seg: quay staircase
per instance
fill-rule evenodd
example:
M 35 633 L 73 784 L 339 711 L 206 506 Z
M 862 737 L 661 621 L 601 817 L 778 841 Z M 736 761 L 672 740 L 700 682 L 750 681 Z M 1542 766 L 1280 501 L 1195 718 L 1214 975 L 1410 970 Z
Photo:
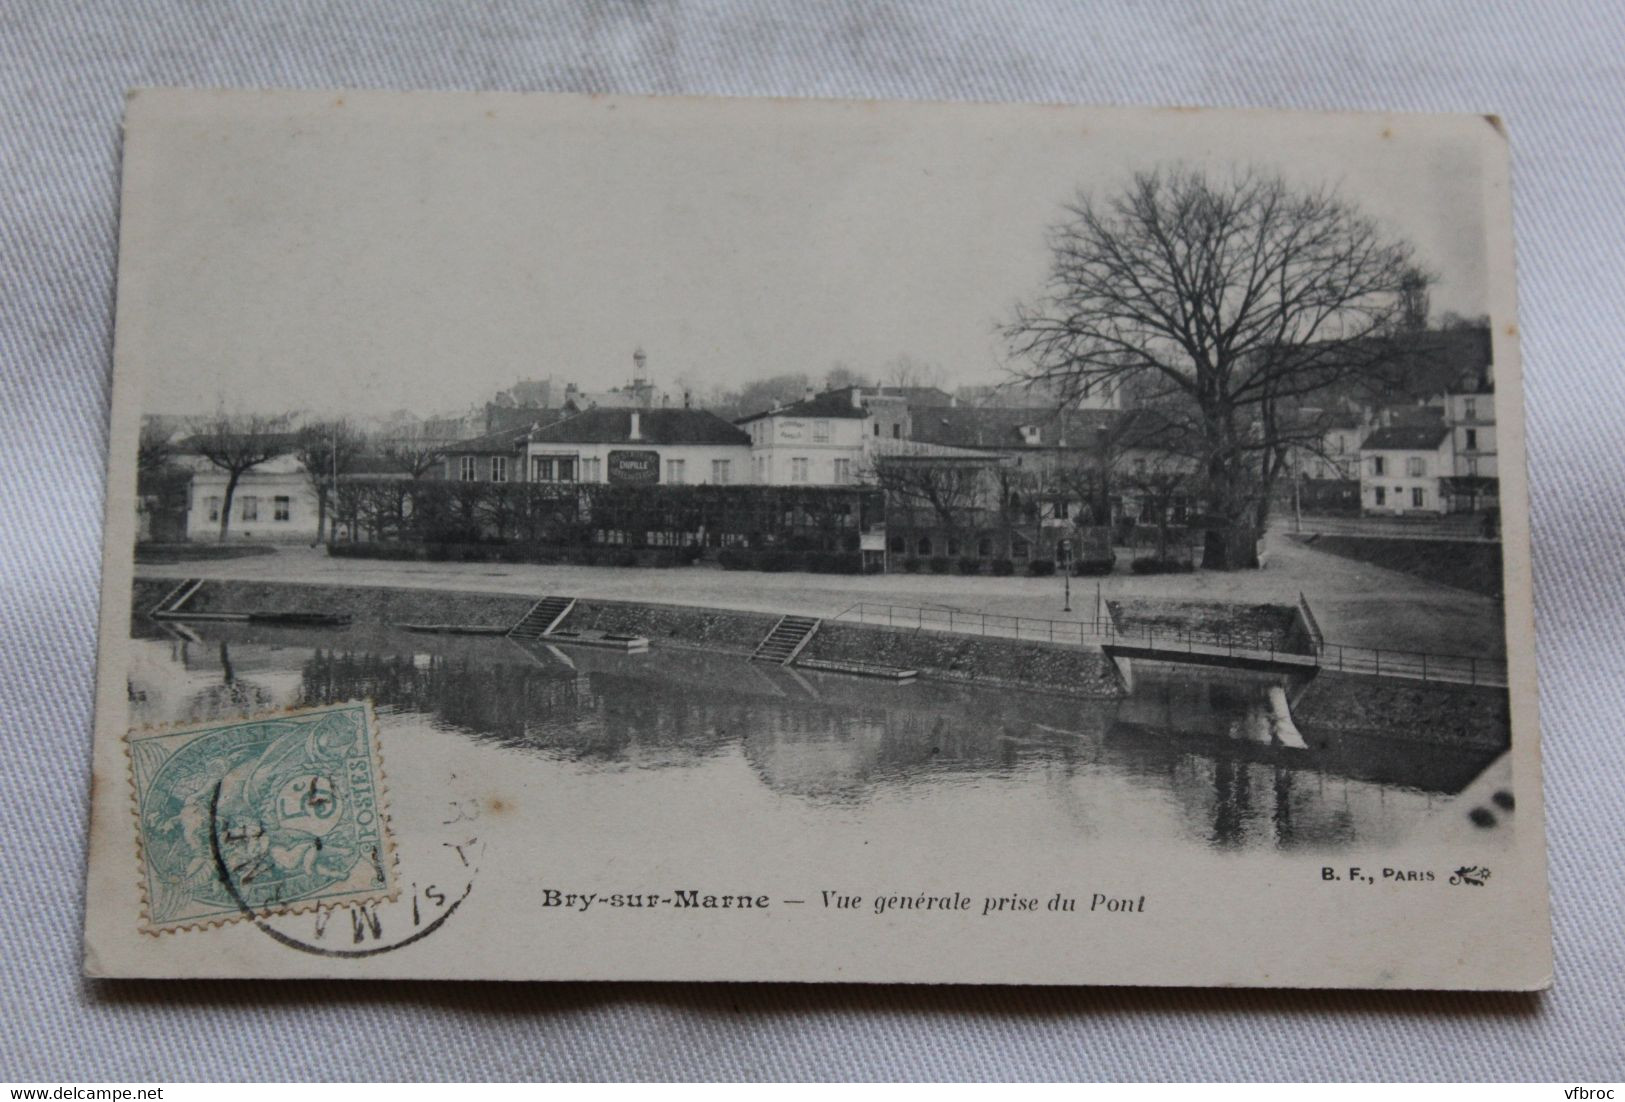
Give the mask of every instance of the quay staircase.
M 787 615 L 780 619 L 751 655 L 752 661 L 765 661 L 784 666 L 790 665 L 815 634 L 822 621 L 818 618 Z
M 507 633 L 510 638 L 525 640 L 539 639 L 556 629 L 573 608 L 575 599 L 558 596 L 547 596 L 536 602 L 521 620 Z
M 166 618 L 178 616 L 181 609 L 203 585 L 203 578 L 186 578 L 153 607 L 149 614 L 155 618 Z

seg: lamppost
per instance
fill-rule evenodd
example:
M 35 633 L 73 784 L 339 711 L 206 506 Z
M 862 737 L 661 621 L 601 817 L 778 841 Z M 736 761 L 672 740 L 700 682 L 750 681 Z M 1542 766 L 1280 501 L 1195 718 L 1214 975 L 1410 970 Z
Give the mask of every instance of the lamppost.
M 1060 565 L 1064 581 L 1064 612 L 1070 613 L 1072 609 L 1070 603 L 1071 550 L 1070 545 L 1070 540 L 1062 539 L 1058 545 Z

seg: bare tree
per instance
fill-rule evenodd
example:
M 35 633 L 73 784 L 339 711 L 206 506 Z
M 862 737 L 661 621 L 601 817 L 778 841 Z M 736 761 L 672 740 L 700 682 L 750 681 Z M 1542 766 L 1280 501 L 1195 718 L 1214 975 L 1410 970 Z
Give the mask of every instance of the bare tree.
M 168 468 L 179 450 L 174 440 L 174 429 L 158 422 L 144 420 L 141 426 L 138 444 L 137 469 L 140 474 L 149 476 L 159 474 Z
M 925 511 L 951 540 L 959 540 L 970 526 L 979 507 L 984 503 L 987 487 L 985 472 L 998 463 L 994 458 L 968 460 L 957 457 L 927 456 L 881 456 L 873 461 L 863 481 L 885 491 L 889 514 L 893 507 L 909 510 L 910 516 L 917 511 Z
M 223 542 L 227 538 L 234 495 L 243 475 L 266 461 L 288 453 L 293 449 L 293 441 L 288 429 L 291 418 L 286 415 L 233 414 L 220 410 L 211 416 L 194 420 L 186 447 L 226 474 L 218 539 Z
M 946 374 L 940 366 L 928 363 L 905 353 L 888 362 L 883 368 L 881 381 L 886 385 L 909 388 L 935 386 L 940 386 L 945 382 Z
M 1103 201 L 1080 195 L 1050 234 L 1052 266 L 1045 292 L 1001 327 L 1011 352 L 1024 361 L 1023 376 L 1066 398 L 1079 398 L 1088 387 L 1133 385 L 1151 400 L 1178 399 L 1202 442 L 1204 510 L 1225 528 L 1209 536 L 1203 565 L 1224 568 L 1253 563 L 1251 530 L 1270 491 L 1271 466 L 1259 458 L 1279 452 L 1277 409 L 1389 361 L 1406 300 L 1417 301 L 1419 272 L 1407 243 L 1386 239 L 1375 224 L 1329 190 L 1296 191 L 1279 177 L 1244 172 L 1219 180 L 1199 171 L 1177 168 L 1138 174 L 1124 193 Z
M 837 361 L 831 367 L 823 379 L 827 390 L 839 390 L 854 386 L 864 388 L 873 386 L 868 376 L 849 367 L 843 362 Z
M 328 421 L 310 421 L 301 426 L 295 436 L 293 453 L 303 466 L 307 478 L 318 499 L 318 528 L 314 542 L 319 543 L 325 538 L 331 496 L 339 479 L 352 471 L 365 443 L 363 436 L 347 419 Z
M 421 479 L 447 458 L 447 445 L 445 441 L 420 425 L 414 425 L 390 436 L 380 449 L 385 459 L 391 466 L 415 480 Z

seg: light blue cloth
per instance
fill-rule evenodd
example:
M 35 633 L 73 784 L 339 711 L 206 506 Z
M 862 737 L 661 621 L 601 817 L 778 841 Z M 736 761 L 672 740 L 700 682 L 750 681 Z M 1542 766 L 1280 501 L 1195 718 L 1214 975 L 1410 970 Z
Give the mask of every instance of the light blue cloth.
M 1625 26 L 1614 3 L 1243 3 L 809 4 L 801 0 L 566 4 L 102 2 L 11 0 L 0 11 L 0 526 L 4 583 L 0 620 L 0 882 L 3 892 L 0 1075 L 56 1081 L 220 1078 L 1322 1078 L 1514 1078 L 1582 1082 L 1625 1075 L 1624 831 L 1625 597 L 1625 341 Z M 313 86 L 651 92 L 1495 111 L 1506 117 L 1514 144 L 1522 334 L 1527 379 L 1558 989 L 1546 998 L 1095 990 L 536 985 L 94 984 L 78 979 L 86 796 L 117 217 L 119 123 L 125 89 L 142 85 Z

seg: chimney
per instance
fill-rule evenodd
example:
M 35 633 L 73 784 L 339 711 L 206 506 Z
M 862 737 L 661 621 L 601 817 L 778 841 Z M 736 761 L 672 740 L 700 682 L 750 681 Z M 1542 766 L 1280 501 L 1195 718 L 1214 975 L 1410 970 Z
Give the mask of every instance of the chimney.
M 641 387 L 647 378 L 646 369 L 646 355 L 640 347 L 635 350 L 633 357 L 634 366 L 633 375 L 633 381 L 634 387 Z
M 862 394 L 860 387 L 853 386 L 850 390 L 850 395 L 852 404 L 855 409 L 863 409 Z
M 628 439 L 631 441 L 641 441 L 640 411 L 635 408 L 630 411 L 630 429 Z
M 692 397 L 691 392 L 687 389 L 685 389 L 682 394 L 683 402 L 683 408 L 687 409 L 691 408 L 691 401 Z
M 815 389 L 810 385 L 805 388 L 803 396 L 803 400 L 810 401 L 814 399 L 816 395 Z

